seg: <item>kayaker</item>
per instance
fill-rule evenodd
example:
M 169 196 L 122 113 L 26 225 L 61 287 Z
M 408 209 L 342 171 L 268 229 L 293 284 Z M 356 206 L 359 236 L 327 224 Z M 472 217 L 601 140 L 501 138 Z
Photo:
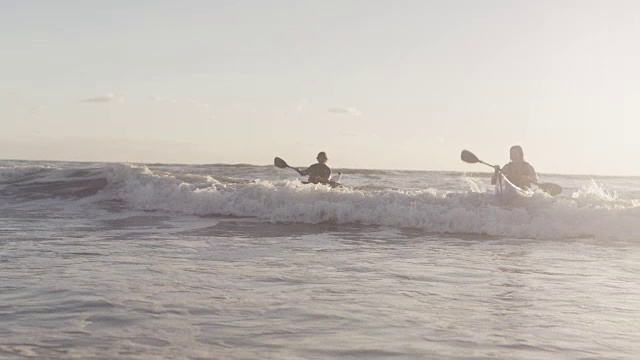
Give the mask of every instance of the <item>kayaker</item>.
M 524 160 L 524 154 L 521 146 L 515 145 L 510 148 L 510 158 L 512 160 L 501 169 L 497 164 L 494 168 L 496 170 L 491 180 L 491 184 L 496 184 L 499 172 L 505 175 L 510 182 L 521 188 L 530 188 L 532 183 L 537 184 L 538 182 L 538 178 L 534 168 L 529 163 Z
M 303 176 L 309 176 L 308 182 L 315 184 L 319 183 L 326 184 L 330 182 L 331 173 L 331 169 L 326 165 L 328 158 L 325 152 L 319 152 L 316 158 L 318 163 L 312 165 L 308 168 L 304 170 L 298 170 L 298 173 Z

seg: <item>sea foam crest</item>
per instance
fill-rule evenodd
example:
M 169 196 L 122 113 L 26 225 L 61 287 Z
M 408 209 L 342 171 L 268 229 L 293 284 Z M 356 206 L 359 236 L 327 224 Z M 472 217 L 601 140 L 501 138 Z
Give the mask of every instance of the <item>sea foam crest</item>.
M 273 222 L 289 222 L 313 224 L 322 222 L 349 223 L 414 228 L 436 233 L 462 233 L 521 238 L 545 238 L 549 239 L 572 238 L 637 239 L 640 235 L 640 209 L 633 202 L 616 199 L 592 189 L 585 189 L 566 197 L 552 198 L 544 194 L 537 194 L 525 203 L 507 206 L 499 203 L 489 194 L 476 192 L 446 193 L 437 189 L 427 189 L 418 191 L 333 189 L 320 185 L 305 185 L 297 181 L 272 182 L 257 180 L 242 184 L 221 184 L 212 177 L 192 176 L 189 181 L 167 174 L 158 176 L 146 167 L 113 166 L 108 177 L 109 184 L 103 193 L 114 197 L 139 210 L 160 210 L 192 215 L 226 215 L 258 218 Z

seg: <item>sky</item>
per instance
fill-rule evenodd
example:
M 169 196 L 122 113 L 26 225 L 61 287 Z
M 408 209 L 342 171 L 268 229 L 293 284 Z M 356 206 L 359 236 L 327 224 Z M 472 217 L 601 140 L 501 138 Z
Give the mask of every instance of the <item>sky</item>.
M 295 165 L 310 165 L 319 151 L 327 151 L 332 167 L 349 168 L 480 171 L 482 166 L 460 162 L 460 150 L 469 149 L 487 163 L 506 164 L 510 145 L 523 145 L 526 159 L 541 173 L 616 175 L 640 175 L 640 1 L 408 0 L 330 0 L 316 1 L 294 0 L 166 1 L 0 0 L 0 159 L 189 163 L 233 163 L 270 164 L 276 155 Z

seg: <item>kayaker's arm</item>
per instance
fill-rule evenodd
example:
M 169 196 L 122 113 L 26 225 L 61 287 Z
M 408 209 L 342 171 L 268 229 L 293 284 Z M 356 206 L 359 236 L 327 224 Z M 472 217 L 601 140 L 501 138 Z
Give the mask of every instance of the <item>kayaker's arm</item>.
M 496 184 L 498 175 L 500 171 L 501 170 L 499 165 L 495 165 L 494 167 L 495 171 L 493 175 L 491 180 L 491 184 L 494 185 Z
M 297 168 L 294 169 L 302 176 L 306 176 L 309 175 L 310 171 L 311 171 L 311 167 L 308 168 L 304 170 L 301 170 Z
M 529 169 L 528 180 L 532 183 L 537 185 L 539 182 L 539 180 L 536 172 L 534 168 L 529 164 Z

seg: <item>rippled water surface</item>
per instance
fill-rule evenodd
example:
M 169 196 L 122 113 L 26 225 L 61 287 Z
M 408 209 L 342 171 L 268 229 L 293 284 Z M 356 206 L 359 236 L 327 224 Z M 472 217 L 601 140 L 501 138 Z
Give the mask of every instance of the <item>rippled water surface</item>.
M 635 359 L 640 352 L 640 243 L 635 237 L 635 183 L 610 190 L 589 192 L 588 199 L 540 200 L 536 208 L 521 207 L 506 209 L 474 194 L 425 198 L 421 194 L 408 201 L 406 209 L 426 207 L 448 215 L 450 231 L 431 231 L 424 226 L 394 226 L 373 221 L 342 221 L 345 215 L 320 222 L 290 217 L 282 219 L 226 214 L 221 208 L 232 203 L 250 213 L 249 206 L 265 206 L 264 202 L 251 205 L 234 190 L 226 195 L 229 203 L 197 198 L 187 212 L 168 203 L 164 210 L 142 196 L 147 193 L 171 203 L 179 200 L 175 193 L 204 191 L 205 185 L 186 188 L 153 187 L 142 177 L 127 179 L 120 197 L 137 195 L 136 202 L 104 195 L 116 181 L 71 181 L 86 175 L 38 178 L 37 174 L 9 165 L 0 189 L 0 358 L 102 358 L 106 359 L 241 358 L 308 359 L 312 358 L 547 359 Z M 604 214 L 601 227 L 582 227 L 587 236 L 561 236 L 569 230 L 548 224 L 559 232 L 529 230 L 545 208 L 569 219 Z M 509 231 L 522 231 L 517 237 L 499 233 L 503 230 L 476 231 L 466 222 L 475 221 L 467 212 L 493 212 L 494 222 L 506 210 L 511 217 Z M 302 200 L 314 202 L 326 217 L 343 198 L 320 196 L 326 189 L 302 189 Z M 372 209 L 396 213 L 383 206 L 400 201 L 371 188 L 352 198 L 373 196 Z M 563 179 L 579 193 L 590 186 L 591 179 Z M 469 180 L 459 179 L 460 175 L 441 175 L 449 190 Z M 227 168 L 226 183 L 248 181 Z M 269 203 L 273 212 L 293 209 L 291 204 Z M 454 196 L 468 196 L 471 200 L 457 201 Z M 274 178 L 264 187 L 279 186 Z M 262 190 L 255 197 L 264 198 L 269 193 Z M 610 199 L 614 190 L 624 195 Z M 608 229 L 590 234 L 588 229 Z

